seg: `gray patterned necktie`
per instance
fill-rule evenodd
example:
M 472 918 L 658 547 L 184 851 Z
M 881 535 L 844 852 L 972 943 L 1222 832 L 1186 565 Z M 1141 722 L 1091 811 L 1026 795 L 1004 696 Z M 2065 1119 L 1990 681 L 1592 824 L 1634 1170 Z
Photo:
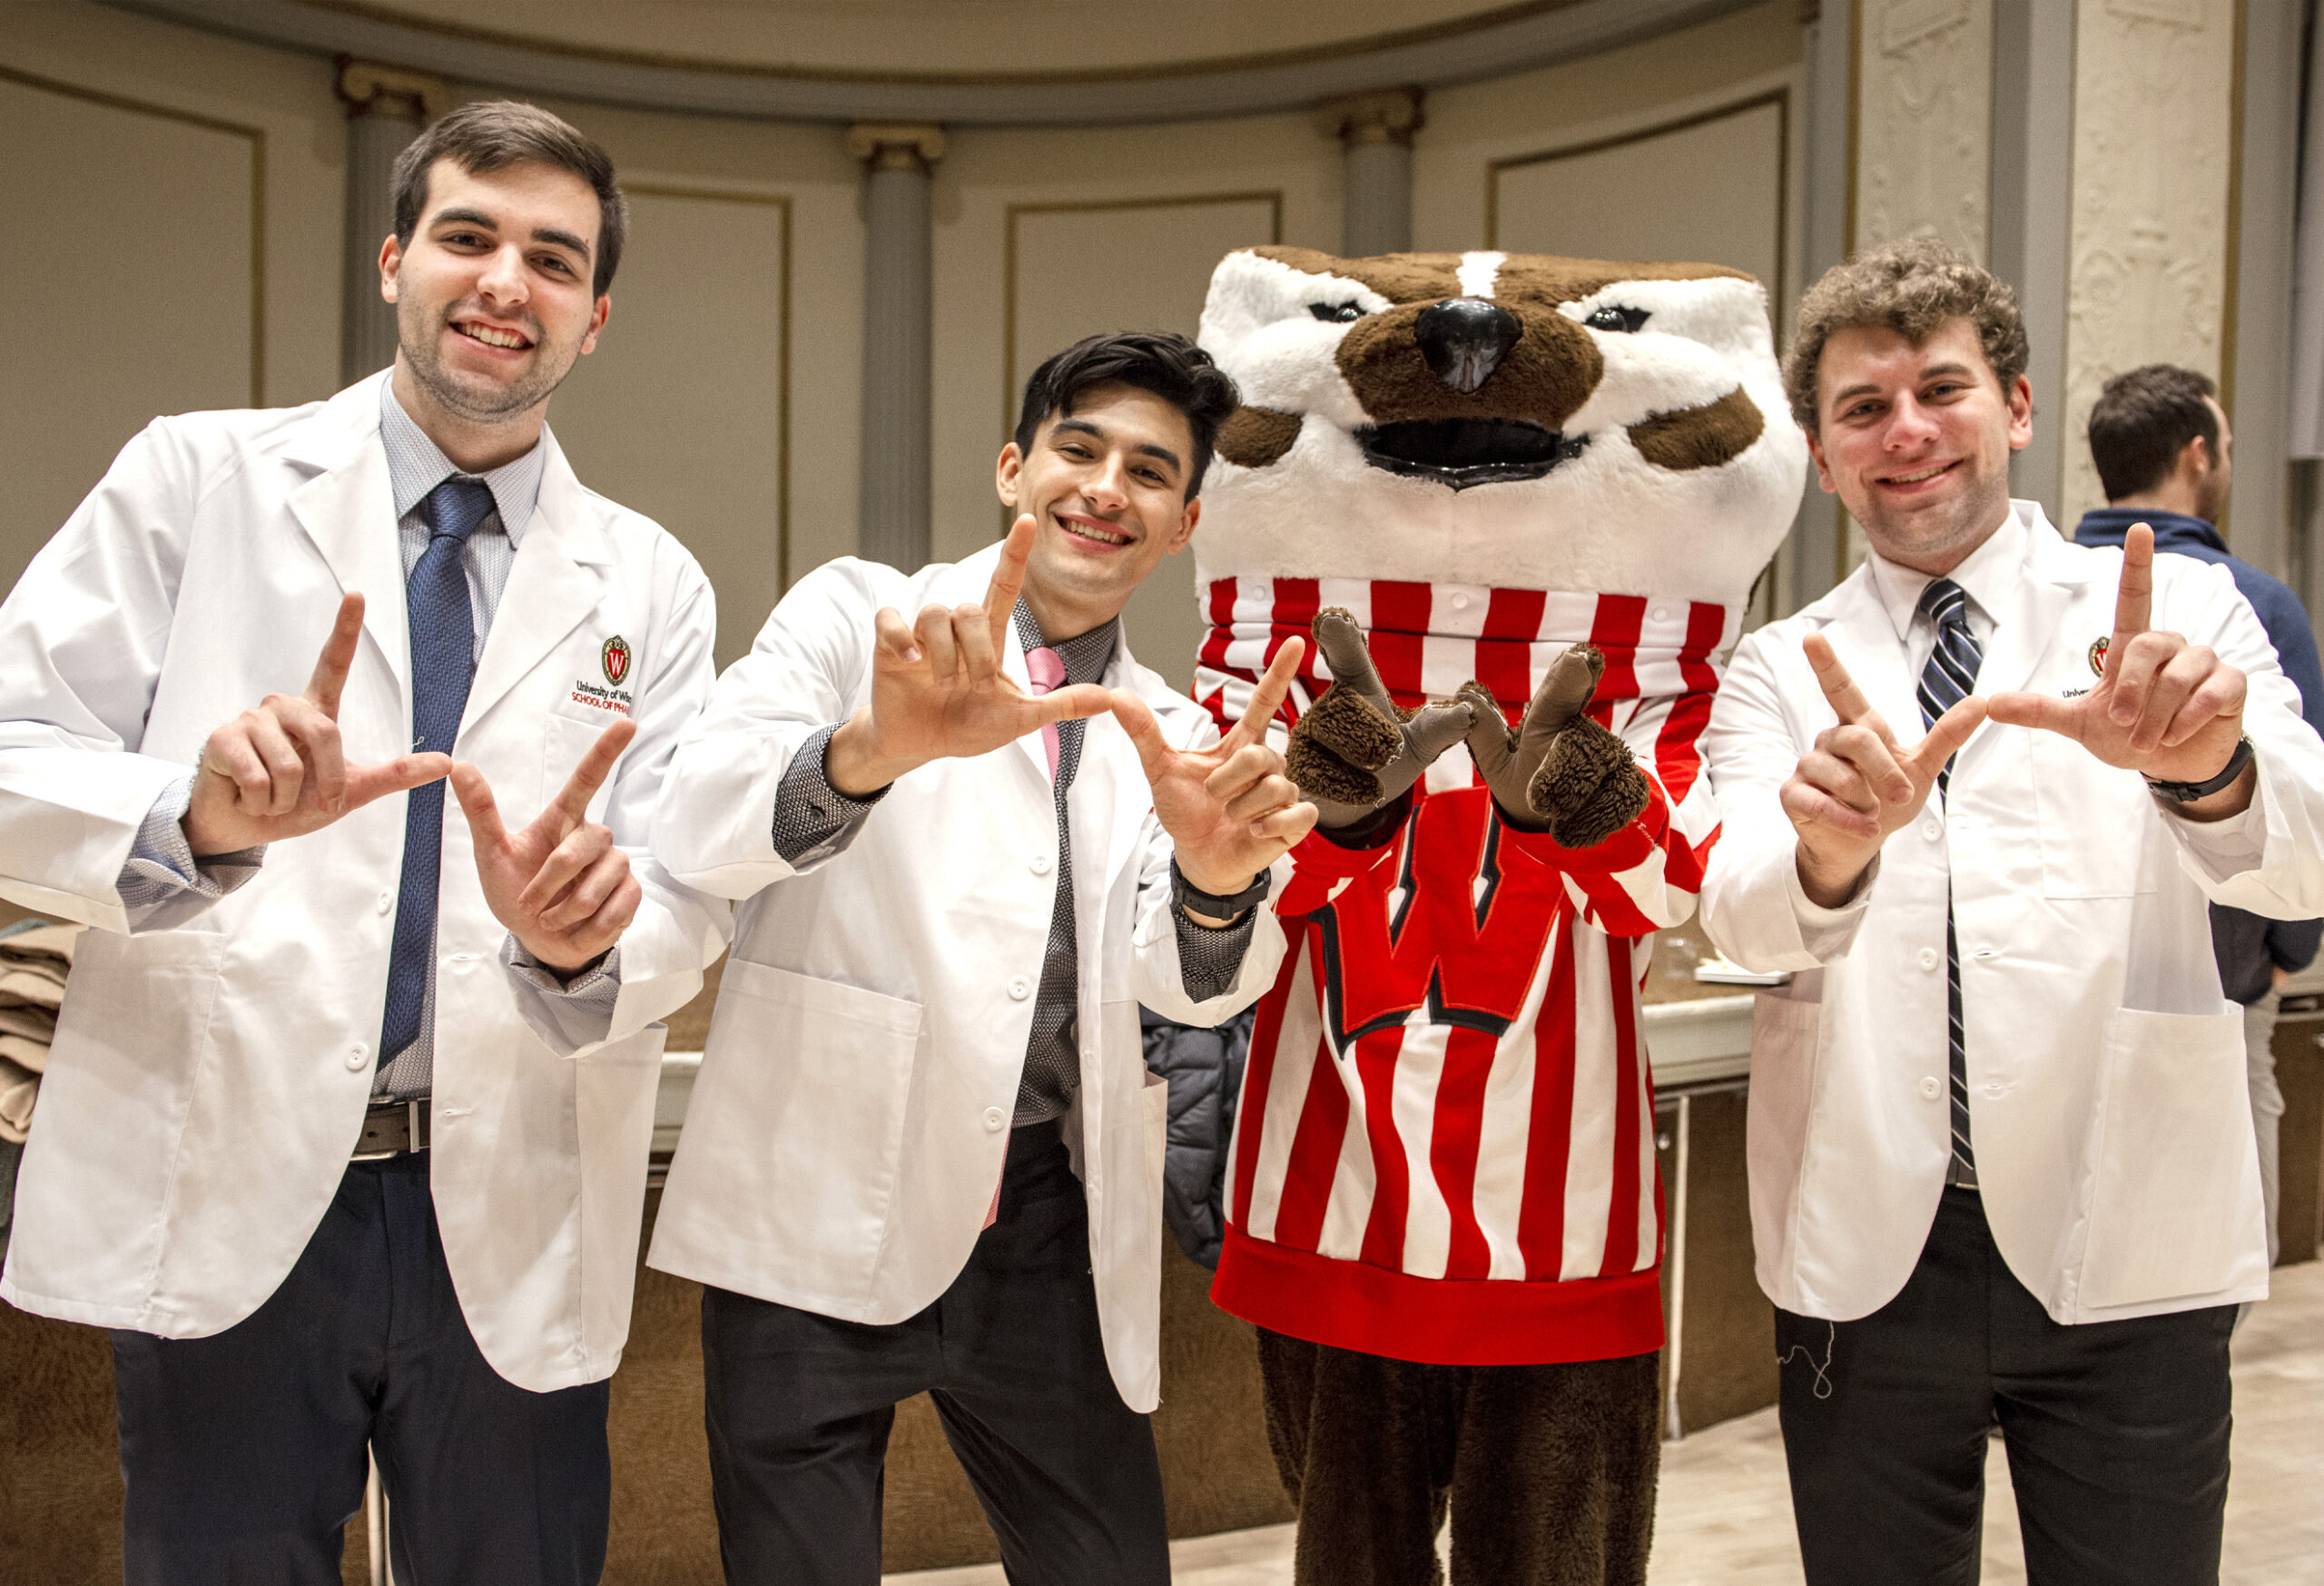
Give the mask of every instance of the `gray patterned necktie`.
M 1921 595 L 1917 608 L 1935 623 L 1935 642 L 1919 679 L 1917 700 L 1925 729 L 1973 691 L 1982 657 L 1979 645 L 1967 622 L 1965 591 L 1949 577 L 1932 581 Z M 1953 1164 L 1948 1181 L 1975 1187 L 1974 1157 L 1971 1140 L 1959 951 L 1948 882 L 1946 937 L 1949 1089 Z M 1938 774 L 1937 788 L 1941 796 L 1948 786 L 1950 763 Z

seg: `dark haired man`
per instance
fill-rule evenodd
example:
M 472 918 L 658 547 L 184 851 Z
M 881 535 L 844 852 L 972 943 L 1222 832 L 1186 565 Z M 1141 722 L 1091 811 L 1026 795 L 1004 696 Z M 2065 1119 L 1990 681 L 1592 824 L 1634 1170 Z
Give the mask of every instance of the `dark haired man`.
M 1216 426 L 1236 406 L 1233 384 L 1182 337 L 1128 334 L 1090 338 L 1040 366 L 997 468 L 1000 497 L 1019 514 L 1006 541 L 962 562 L 909 573 L 847 557 L 811 573 L 785 596 L 676 752 L 655 825 L 655 854 L 684 882 L 741 901 L 739 930 L 648 1261 L 704 1284 L 705 1409 L 724 1558 L 730 1581 L 872 1586 L 880 1574 L 881 1467 L 895 1403 L 928 1390 L 996 1532 L 1012 1581 L 1161 1584 L 1169 1572 L 1158 1470 L 1146 1415 L 1157 1403 L 1162 1158 L 1167 1087 L 1143 1069 L 1138 1005 L 1207 1026 L 1253 1002 L 1275 972 L 1284 939 L 1264 901 L 1271 867 L 1314 823 L 1261 734 L 1291 670 L 1273 668 L 1242 728 L 1220 740 L 1206 714 L 1128 656 L 1118 616 L 1137 584 L 1191 537 Z
M 1865 528 L 1872 555 L 1839 588 L 1738 645 L 1702 741 L 1723 826 L 1701 896 L 1708 932 L 1738 963 L 1790 975 L 1755 1011 L 1750 1101 L 1750 1195 L 1758 1279 L 1776 1305 L 1783 1434 L 1809 1586 L 1935 1586 L 1976 1577 L 1989 1430 L 2004 1433 L 2031 1581 L 2211 1586 L 2218 1579 L 2230 1427 L 2228 1340 L 2237 1303 L 2266 1295 L 2268 1264 L 2236 1010 L 2224 999 L 2207 949 L 2206 900 L 2290 918 L 2324 907 L 2324 753 L 2259 625 L 2222 569 L 2155 555 L 2142 527 L 2116 552 L 2066 544 L 2034 502 L 2009 498 L 2009 458 L 2033 433 L 2025 334 L 2011 289 L 1939 242 L 1913 240 L 1873 249 L 1830 271 L 1804 296 L 1785 379 L 1822 482 Z
M 689 999 L 726 931 L 724 906 L 671 882 L 643 847 L 670 749 L 712 685 L 713 596 L 694 559 L 656 525 L 583 489 L 544 424 L 549 396 L 605 326 L 621 201 L 604 153 L 557 118 L 524 104 L 478 103 L 442 118 L 404 155 L 380 281 L 399 325 L 394 368 L 306 409 L 162 418 L 133 442 L 0 608 L 0 891 L 88 925 L 26 1156 L 2 1295 L 23 1309 L 113 1328 L 128 1581 L 337 1582 L 343 1525 L 363 1502 L 368 1444 L 392 1502 L 391 1560 L 399 1580 L 589 1584 L 602 1573 L 610 1491 L 606 1390 L 626 1333 L 662 1017 Z
M 2156 549 L 2223 566 L 2259 618 L 2287 676 L 2299 691 L 2302 714 L 2311 727 L 2324 733 L 2324 680 L 2312 626 L 2299 599 L 2286 585 L 2230 552 L 2215 526 L 2229 500 L 2233 439 L 2211 379 L 2196 370 L 2154 363 L 2107 380 L 2091 415 L 2088 443 L 2110 506 L 2085 513 L 2074 532 L 2077 544 L 2120 547 L 2132 526 L 2151 525 Z M 2276 1078 L 2272 1042 L 2283 982 L 2313 961 L 2324 935 L 2324 921 L 2278 921 L 2213 903 L 2211 909 L 2212 942 L 2225 994 L 2243 1007 L 2246 1061 L 2271 1264 L 2279 1249 L 2279 1134 L 2284 1102 Z

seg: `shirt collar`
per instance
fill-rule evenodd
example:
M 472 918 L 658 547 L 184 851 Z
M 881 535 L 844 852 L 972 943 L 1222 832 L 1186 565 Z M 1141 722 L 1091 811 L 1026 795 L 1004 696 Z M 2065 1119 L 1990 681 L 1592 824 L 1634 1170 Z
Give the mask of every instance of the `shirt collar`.
M 397 520 L 400 522 L 444 479 L 456 476 L 480 478 L 493 496 L 499 520 L 512 545 L 519 544 L 537 507 L 547 456 L 546 427 L 534 447 L 518 458 L 479 476 L 465 475 L 396 401 L 389 379 L 381 384 L 380 430 L 387 458 Z
M 2015 502 L 1999 527 L 1947 576 L 1963 588 L 1970 602 L 1989 622 L 1997 623 L 2008 595 L 2020 577 L 2027 548 L 2027 527 Z M 1868 555 L 1875 588 L 1901 640 L 1909 634 L 1922 594 L 1933 580 L 1932 576 L 1896 564 L 1874 551 Z
M 1015 631 L 1026 651 L 1047 645 L 1059 656 L 1068 684 L 1094 683 L 1101 680 L 1112 659 L 1119 637 L 1120 623 L 1118 616 L 1078 636 L 1051 644 L 1045 637 L 1026 604 L 1020 599 L 1013 613 Z

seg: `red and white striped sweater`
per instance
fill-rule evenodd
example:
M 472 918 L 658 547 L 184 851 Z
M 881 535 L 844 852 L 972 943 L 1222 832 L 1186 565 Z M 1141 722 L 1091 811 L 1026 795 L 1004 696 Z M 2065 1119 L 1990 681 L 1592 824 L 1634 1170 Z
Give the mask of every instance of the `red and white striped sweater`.
M 1718 681 L 1709 658 L 1736 637 L 1739 611 L 1689 601 L 1340 580 L 1221 579 L 1208 591 L 1213 626 L 1194 691 L 1226 724 L 1275 648 L 1333 605 L 1357 616 L 1384 683 L 1402 704 L 1447 695 L 1470 676 L 1486 684 L 1514 721 L 1549 665 L 1571 642 L 1595 643 L 1609 661 L 1590 714 L 1630 743 L 1652 784 L 1647 811 L 1598 848 L 1575 852 L 1504 824 L 1459 749 L 1433 767 L 1408 817 L 1382 847 L 1347 849 L 1315 832 L 1294 850 L 1295 876 L 1275 904 L 1291 942 L 1279 979 L 1259 1005 L 1228 1168 L 1227 1229 L 1213 1296 L 1227 1311 L 1275 1331 L 1344 1348 L 1433 1364 L 1522 1364 L 1618 1357 L 1659 1347 L 1662 1207 L 1653 1146 L 1652 1091 L 1638 1014 L 1649 933 L 1689 916 L 1718 823 L 1695 746 Z M 1282 715 L 1294 720 L 1324 683 L 1312 657 Z

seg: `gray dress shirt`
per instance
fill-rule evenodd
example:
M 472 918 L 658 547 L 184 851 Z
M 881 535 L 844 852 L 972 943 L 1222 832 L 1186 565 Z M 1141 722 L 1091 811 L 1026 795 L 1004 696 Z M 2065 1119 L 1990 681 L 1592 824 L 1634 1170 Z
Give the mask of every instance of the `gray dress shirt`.
M 1072 867 L 1067 802 L 1081 753 L 1087 723 L 1061 722 L 1054 794 L 1059 842 L 1056 892 L 1013 1123 L 1019 1127 L 1059 1116 L 1070 1107 L 1078 1082 L 1078 945 L 1072 900 Z M 837 724 L 823 728 L 801 747 L 778 786 L 772 836 L 777 853 L 793 865 L 827 858 L 846 849 L 886 789 L 857 800 L 832 786 L 825 769 L 825 754 Z M 1234 980 L 1256 925 L 1255 910 L 1224 928 L 1203 928 L 1174 908 L 1183 980 L 1189 996 L 1199 1000 L 1221 994 Z M 1053 644 L 1069 685 L 1100 682 L 1119 644 L 1118 618 L 1083 635 Z M 1028 651 L 1047 642 L 1021 600 L 1013 614 L 1018 637 Z
M 134 931 L 181 924 L 254 876 L 264 857 L 264 847 L 200 859 L 193 857 L 181 823 L 191 800 L 191 774 L 166 788 L 143 823 L 117 886 Z M 525 529 L 534 514 L 548 454 L 538 442 L 525 456 L 480 477 L 495 498 L 496 511 L 470 537 L 464 554 L 476 632 L 472 657 L 480 657 Z M 527 953 L 511 935 L 504 943 L 502 958 L 517 986 L 520 1012 L 541 1037 L 564 1051 L 602 1039 L 609 1028 L 619 988 L 618 947 L 568 985 Z M 431 531 L 418 510 L 420 501 L 444 479 L 461 473 L 396 402 L 390 383 L 381 385 L 380 429 L 398 524 L 402 565 L 407 579 L 428 544 Z M 419 1039 L 380 1064 L 372 1093 L 377 1100 L 405 1100 L 427 1096 L 432 1074 L 434 1017 L 433 956 Z

